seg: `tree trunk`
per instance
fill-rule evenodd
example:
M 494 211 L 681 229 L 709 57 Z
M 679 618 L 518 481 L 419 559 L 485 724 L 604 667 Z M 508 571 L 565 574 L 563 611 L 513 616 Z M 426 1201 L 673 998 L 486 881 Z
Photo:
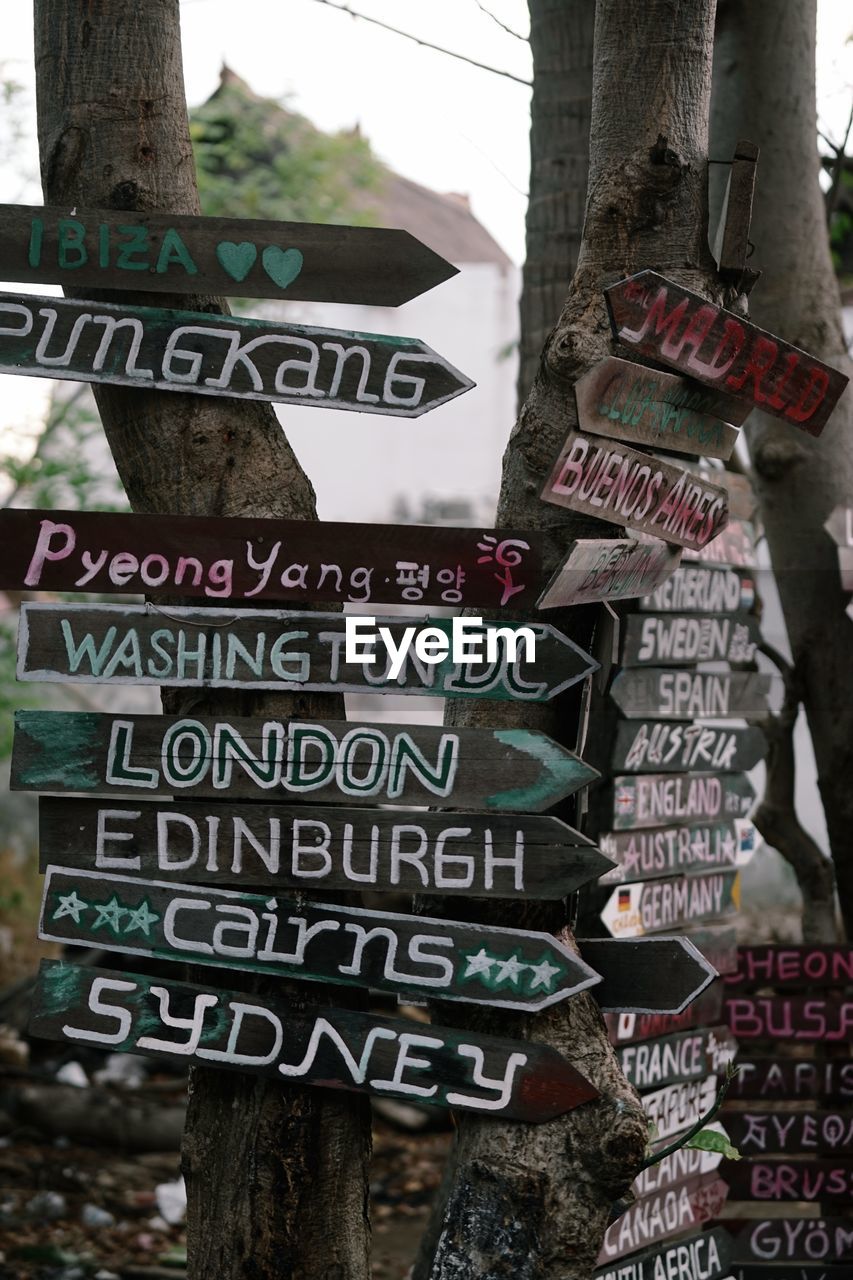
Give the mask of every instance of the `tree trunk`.
M 363 1097 L 263 1083 L 252 1076 L 194 1069 L 182 1160 L 188 1184 L 188 1274 L 195 1280 L 255 1280 L 276 1275 L 309 1280 L 365 1280 L 368 1273 L 367 1166 L 369 1155 L 369 1110 Z M 56 205 L 199 213 L 181 67 L 178 0 L 88 0 L 34 0 L 39 139 L 45 200 Z M 95 393 L 107 438 L 134 511 L 165 513 L 315 518 L 314 495 L 269 405 L 100 386 Z M 331 696 L 194 695 L 169 698 L 172 711 L 330 718 L 342 715 L 342 701 Z M 219 299 L 157 297 L 154 306 L 213 311 L 224 310 Z M 122 300 L 152 304 L 142 293 Z M 228 985 L 239 985 L 239 975 L 228 973 Z M 322 990 L 312 986 L 311 999 L 324 998 Z
M 601 289 L 619 276 L 652 267 L 719 301 L 720 289 L 707 246 L 707 115 L 710 95 L 714 0 L 672 6 L 670 0 L 597 0 L 589 192 L 583 242 L 575 277 L 506 451 L 498 521 L 550 531 L 552 566 L 570 537 L 607 537 L 613 527 L 542 503 L 538 495 L 567 432 L 578 424 L 572 386 L 581 375 L 614 350 Z M 523 1126 L 459 1116 L 457 1142 L 436 1217 L 415 1270 L 416 1280 L 456 1280 L 460 1277 L 581 1280 L 592 1273 L 614 1201 L 626 1192 L 643 1158 L 647 1125 L 637 1098 L 620 1073 L 594 999 L 583 993 L 531 1019 L 480 1012 L 476 1026 L 547 1042 L 566 1054 L 599 1089 L 602 1098 L 544 1126 Z M 454 724 L 540 727 L 571 747 L 578 737 L 578 700 L 572 698 L 553 706 L 511 704 L 451 705 Z M 472 906 L 467 915 L 484 922 L 560 931 L 568 914 L 559 904 L 503 903 Z M 590 644 L 596 610 L 578 609 L 548 618 L 584 646 Z
M 529 0 L 531 47 L 535 70 L 531 107 L 530 151 L 531 157 L 530 191 L 526 217 L 526 253 L 520 309 L 520 360 L 518 380 L 518 402 L 520 408 L 532 385 L 548 334 L 559 317 L 576 264 L 581 242 L 588 176 L 595 0 Z
M 772 4 L 726 3 L 720 11 L 715 62 L 713 155 L 730 156 L 736 135 L 753 139 L 761 148 L 750 238 L 756 247 L 749 264 L 765 272 L 748 299 L 753 321 L 850 375 L 851 367 L 842 337 L 839 290 L 830 258 L 823 198 L 818 183 L 815 105 L 815 0 L 777 0 Z M 819 784 L 848 937 L 853 935 L 853 654 L 835 546 L 821 526 L 834 507 L 853 496 L 853 395 L 848 389 L 818 440 L 759 412 L 752 412 L 746 426 L 756 488 L 798 680 L 814 745 Z

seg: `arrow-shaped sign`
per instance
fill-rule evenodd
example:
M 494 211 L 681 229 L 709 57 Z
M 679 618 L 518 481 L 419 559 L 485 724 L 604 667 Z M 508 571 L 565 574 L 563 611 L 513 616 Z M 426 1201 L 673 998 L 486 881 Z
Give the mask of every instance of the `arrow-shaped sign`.
M 241 399 L 259 400 L 415 418 L 472 388 L 474 383 L 419 339 L 286 324 L 253 318 L 0 293 L 0 370 L 9 373 Z
M 717 920 L 735 914 L 739 907 L 740 888 L 738 872 L 710 872 L 705 874 L 625 884 L 614 889 L 599 917 L 613 938 L 636 938 L 699 921 Z
M 458 273 L 457 269 L 405 230 L 380 228 L 104 210 L 0 204 L 0 261 L 8 278 L 20 282 L 55 283 L 83 291 L 109 289 L 201 295 L 316 301 L 397 307 Z
M 41 798 L 39 802 L 39 858 L 42 871 L 50 864 L 94 870 L 113 870 L 174 881 L 293 889 L 406 892 L 505 898 L 562 898 L 614 866 L 589 840 L 556 817 L 331 807 L 182 801 L 166 804 L 134 799 L 121 808 L 116 801 Z
M 682 1277 L 686 1280 L 722 1280 L 729 1275 L 732 1253 L 731 1237 L 723 1227 L 716 1227 L 695 1235 L 681 1238 L 671 1244 L 658 1246 L 632 1256 L 628 1265 L 616 1260 L 594 1273 L 593 1280 L 659 1280 L 663 1277 Z
M 122 972 L 42 960 L 33 1001 L 30 1029 L 33 1035 L 103 1048 L 106 1034 L 112 1050 L 264 1076 L 270 1079 L 330 1087 L 429 1104 L 535 1122 L 548 1120 L 598 1096 L 594 1087 L 560 1054 L 545 1045 L 390 1018 L 375 1017 L 355 1010 L 297 1004 L 287 999 Z M 175 1013 L 187 1019 L 176 1032 Z
M 715 1173 L 690 1179 L 676 1191 L 664 1191 L 638 1200 L 607 1229 L 598 1262 L 602 1265 L 652 1243 L 691 1229 L 696 1229 L 719 1215 L 727 1198 L 728 1186 Z
M 23 604 L 19 632 L 18 679 L 68 683 L 102 683 L 201 688 L 249 688 L 285 691 L 389 692 L 447 697 L 468 696 L 527 701 L 551 699 L 597 669 L 598 663 L 565 636 L 546 623 L 504 625 L 460 618 L 345 618 L 342 614 L 174 607 L 165 612 L 153 606 Z M 351 623 L 362 628 L 355 644 L 362 659 L 347 662 L 347 640 Z
M 724 1025 L 687 1030 L 653 1040 L 648 1040 L 618 1048 L 616 1054 L 620 1067 L 629 1083 L 639 1091 L 659 1088 L 684 1081 L 702 1079 L 711 1074 L 721 1073 L 737 1054 L 737 1043 Z
M 729 820 L 689 825 L 674 824 L 657 830 L 629 830 L 606 833 L 598 838 L 601 851 L 618 863 L 617 868 L 601 877 L 604 884 L 651 879 L 685 872 L 735 868 L 745 866 L 762 843 L 762 838 L 752 822 L 743 817 Z
M 660 1014 L 605 1014 L 605 1022 L 612 1043 L 617 1046 L 638 1042 L 645 1042 L 680 1033 L 688 1029 L 699 1028 L 718 1022 L 721 1017 L 723 1002 L 722 983 L 713 983 L 679 1015 Z
M 752 726 L 746 728 L 649 720 L 631 720 L 618 722 L 611 763 L 615 771 L 646 772 L 724 771 L 729 770 L 748 771 L 765 758 L 768 748 L 767 740 L 759 728 Z
M 205 796 L 271 801 L 278 794 L 322 804 L 374 805 L 378 803 L 536 812 L 546 809 L 600 776 L 596 770 L 540 732 L 523 729 L 471 729 L 450 727 L 224 717 L 117 716 L 95 713 L 68 713 L 21 710 L 16 713 L 10 786 L 16 790 L 144 796 Z
M 728 568 L 714 568 L 702 565 L 683 565 L 650 595 L 640 601 L 639 609 L 651 612 L 715 614 L 742 614 L 750 611 L 755 601 L 755 583 L 752 575 Z
M 688 939 L 681 937 L 662 938 L 578 940 L 582 957 L 603 978 L 594 995 L 601 1008 L 613 1012 L 680 1014 L 719 974 Z
M 605 600 L 634 598 L 652 592 L 674 572 L 680 562 L 681 550 L 659 539 L 647 537 L 621 540 L 593 539 L 574 541 L 567 559 L 551 580 L 546 590 L 537 603 L 540 609 L 573 606 Z
M 738 664 L 752 661 L 761 638 L 757 620 L 752 615 L 740 614 L 728 615 L 633 613 L 624 620 L 621 663 L 624 667 L 684 665 L 708 661 L 725 661 Z
M 748 778 L 739 774 L 687 774 L 675 775 L 659 774 L 655 775 L 621 775 L 613 779 L 613 822 L 616 830 L 658 827 L 673 822 L 688 824 L 706 821 L 715 822 L 721 820 L 747 816 L 757 795 Z
M 546 933 L 499 928 L 285 898 L 54 867 L 47 868 L 39 929 L 41 939 L 75 945 L 102 946 L 114 952 L 318 981 L 529 1011 L 548 1007 L 597 983 L 601 979 L 577 954 Z
M 664 720 L 689 720 L 695 717 L 717 719 L 742 718 L 765 718 L 769 710 L 767 699 L 774 686 L 774 677 L 753 672 L 673 670 L 652 668 L 636 669 L 619 671 L 612 684 L 610 693 L 622 713 L 629 717 L 646 717 Z
M 751 407 L 755 407 L 815 436 L 820 434 L 849 379 L 827 364 L 655 272 L 643 271 L 604 289 L 614 336 L 627 346 Z
M 757 537 L 753 524 L 747 519 L 731 519 L 724 530 L 699 550 L 685 549 L 683 556 L 685 563 L 696 561 L 706 564 L 715 564 L 754 569 L 757 565 L 756 543 Z M 736 474 L 728 472 L 724 475 Z

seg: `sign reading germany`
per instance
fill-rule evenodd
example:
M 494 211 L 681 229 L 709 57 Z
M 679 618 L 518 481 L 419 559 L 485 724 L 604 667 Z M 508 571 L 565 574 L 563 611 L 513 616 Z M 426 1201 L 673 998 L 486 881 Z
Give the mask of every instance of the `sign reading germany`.
M 716 872 L 699 875 L 626 884 L 615 888 L 599 916 L 613 938 L 641 937 L 647 934 L 677 928 L 695 921 L 717 920 L 736 913 L 739 907 L 740 887 L 737 872 Z

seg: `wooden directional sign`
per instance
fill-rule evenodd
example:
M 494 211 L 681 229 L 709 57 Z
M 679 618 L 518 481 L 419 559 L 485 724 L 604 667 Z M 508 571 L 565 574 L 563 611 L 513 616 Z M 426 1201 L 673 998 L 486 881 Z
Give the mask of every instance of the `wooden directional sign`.
M 853 1160 L 840 1158 L 823 1160 L 787 1160 L 783 1158 L 754 1158 L 727 1165 L 726 1175 L 733 1200 L 790 1201 L 829 1201 L 853 1203 Z
M 821 1216 L 821 1219 L 797 1217 L 779 1218 L 775 1217 L 744 1222 L 735 1237 L 734 1246 L 735 1255 L 741 1261 L 779 1264 L 773 1268 L 779 1278 L 786 1263 L 793 1261 L 813 1263 L 831 1263 L 837 1260 L 853 1257 L 853 1219 Z
M 668 1036 L 719 1022 L 723 1003 L 722 983 L 714 982 L 681 1013 L 676 1015 L 660 1014 L 605 1014 L 605 1020 L 612 1043 L 619 1046 Z
M 506 898 L 562 898 L 613 865 L 589 840 L 555 817 L 376 809 L 324 808 L 261 804 L 132 801 L 119 808 L 116 801 L 41 798 L 39 802 L 39 849 L 41 870 L 49 864 L 143 875 L 184 882 L 288 888 L 424 893 Z
M 587 436 L 574 430 L 568 436 L 541 493 L 544 501 L 650 534 L 682 546 L 701 548 L 725 527 L 728 517 L 727 492 L 719 486 L 649 455 L 599 437 Z
M 34 376 L 350 410 L 415 418 L 470 389 L 475 384 L 419 339 L 359 333 L 280 323 L 253 318 L 0 293 L 0 371 Z
M 124 1052 L 261 1075 L 269 1078 L 342 1089 L 530 1121 L 545 1121 L 597 1096 L 597 1091 L 565 1058 L 547 1046 L 397 1019 L 375 1017 L 354 1010 L 298 1004 L 287 999 L 223 990 L 216 984 L 204 987 L 169 979 L 42 961 L 34 998 L 30 1030 L 35 1035 Z M 177 1033 L 175 1016 L 186 1019 Z
M 821 996 L 780 996 L 730 996 L 724 1002 L 724 1019 L 738 1040 L 766 1039 L 787 1042 L 853 1044 L 853 999 L 839 995 Z
M 601 1008 L 616 1012 L 648 1012 L 680 1013 L 719 975 L 688 939 L 680 937 L 624 940 L 578 940 L 582 959 L 603 978 L 594 994 Z
M 726 1117 L 726 1127 L 734 1144 L 744 1157 L 769 1154 L 832 1154 L 849 1155 L 853 1149 L 853 1115 L 850 1111 L 818 1110 L 807 1112 L 781 1111 L 775 1106 L 770 1110 L 729 1111 Z
M 759 147 L 748 139 L 739 139 L 736 144 L 726 183 L 713 252 L 721 278 L 736 285 L 741 285 L 750 250 L 749 238 Z M 761 273 L 753 273 L 754 277 Z
M 768 747 L 763 732 L 757 727 L 738 728 L 692 723 L 685 724 L 651 720 L 629 720 L 617 723 L 611 763 L 614 770 L 622 771 L 653 772 L 660 771 L 749 770 L 765 757 Z
M 647 934 L 675 928 L 693 922 L 719 919 L 736 913 L 739 908 L 740 885 L 738 872 L 710 872 L 705 874 L 622 885 L 615 887 L 600 915 L 601 920 L 614 938 L 641 937 Z
M 853 506 L 846 506 L 842 504 L 835 507 L 825 522 L 824 527 L 839 548 L 853 548 Z
M 625 1263 L 615 1261 L 594 1273 L 593 1280 L 679 1280 L 721 1280 L 729 1275 L 732 1253 L 731 1237 L 725 1228 L 716 1226 L 709 1230 L 662 1245 L 634 1255 Z
M 717 868 L 736 868 L 745 865 L 762 842 L 760 834 L 747 818 L 687 826 L 677 825 L 656 830 L 622 831 L 607 833 L 599 837 L 599 845 L 603 853 L 617 862 L 617 868 L 601 877 L 604 884 L 656 878 L 677 873 L 697 871 L 702 872 Z
M 670 1085 L 644 1095 L 642 1101 L 644 1112 L 656 1129 L 655 1141 L 663 1141 L 695 1125 L 699 1119 L 712 1109 L 717 1095 L 718 1081 L 716 1075 L 710 1075 L 701 1080 L 693 1080 Z
M 830 987 L 846 987 L 853 984 L 853 945 L 845 944 L 820 945 L 816 944 L 797 945 L 769 944 L 738 947 L 738 970 L 727 979 L 728 985 L 744 988 L 767 987 L 822 989 Z
M 769 711 L 767 699 L 773 687 L 773 677 L 753 672 L 728 671 L 700 672 L 692 670 L 678 670 L 649 668 L 620 671 L 613 682 L 610 693 L 622 713 L 629 717 L 644 717 L 665 720 L 689 720 L 695 717 L 717 719 L 740 718 L 765 718 Z M 738 767 L 728 763 L 724 768 Z
M 691 380 L 609 356 L 580 378 L 574 387 L 580 428 L 598 435 L 623 440 L 635 445 L 660 448 L 672 452 L 729 459 L 738 435 L 737 427 L 745 418 L 750 410 L 729 397 L 721 396 Z
M 715 1173 L 692 1179 L 678 1187 L 638 1200 L 607 1230 L 598 1260 L 599 1267 L 653 1243 L 701 1226 L 719 1215 L 727 1196 L 727 1186 Z
M 733 924 L 716 925 L 712 924 L 689 928 L 686 932 L 686 936 L 707 961 L 711 964 L 720 976 L 726 976 L 737 968 L 737 927 Z
M 388 913 L 280 897 L 51 867 L 47 868 L 39 931 L 41 939 L 75 945 L 102 947 L 120 953 L 362 987 L 531 1011 L 549 1006 L 598 982 L 600 978 L 572 951 L 547 934 Z
M 730 519 L 725 529 L 699 551 L 686 550 L 683 557 L 685 561 L 698 561 L 704 564 L 716 564 L 742 568 L 753 568 L 757 566 L 756 544 L 757 536 L 753 524 L 746 519 Z M 730 495 L 730 514 L 731 512 L 731 493 Z
M 595 540 L 579 540 L 575 542 L 565 562 L 554 576 L 537 604 L 540 609 L 571 606 L 599 601 L 633 598 L 654 591 L 674 572 L 680 562 L 681 550 L 659 539 L 645 538 L 641 539 Z
M 523 624 L 484 623 L 478 619 L 349 618 L 364 627 L 359 647 L 366 660 L 346 661 L 346 620 L 342 614 L 174 607 L 164 611 L 149 605 L 22 605 L 18 653 L 18 679 L 68 683 L 105 683 L 200 688 L 249 688 L 288 691 L 388 692 L 440 696 L 470 696 L 529 701 L 550 699 L 596 670 L 597 662 L 550 625 L 538 622 L 527 625 L 535 656 L 529 657 L 523 632 L 516 649 L 516 636 Z M 453 660 L 458 627 L 468 623 L 467 660 Z M 427 632 L 428 648 L 414 648 L 419 632 Z
M 674 775 L 661 774 L 657 775 L 623 775 L 613 778 L 613 824 L 616 831 L 658 827 L 667 823 L 690 824 L 726 820 L 747 815 L 755 800 L 755 792 L 746 776 L 737 774 L 692 774 Z
M 825 1104 L 853 1105 L 853 1058 L 783 1059 L 775 1055 L 771 1057 L 738 1057 L 738 1074 L 732 1082 L 728 1097 L 732 1100 L 754 1100 L 769 1102 L 817 1100 Z
M 541 589 L 542 534 L 517 530 L 386 525 L 231 517 L 224 518 L 6 509 L 0 512 L 0 537 L 4 550 L 0 589 L 56 591 L 203 598 L 210 604 L 280 600 L 300 605 L 310 602 L 407 604 L 532 608 Z
M 768 1264 L 762 1263 L 736 1263 L 730 1280 L 853 1280 L 853 1263 L 837 1260 L 829 1261 Z M 838 1259 L 842 1259 L 850 1255 L 838 1255 Z M 821 1223 L 818 1219 L 817 1230 L 821 1229 Z M 807 1224 L 812 1220 L 800 1220 Z
M 244 717 L 173 717 L 25 711 L 16 712 L 11 785 L 16 790 L 98 794 L 129 793 L 143 797 L 178 795 L 261 800 L 267 803 L 283 792 L 289 800 L 303 797 L 316 804 L 374 805 L 378 803 L 535 812 L 548 808 L 598 776 L 595 770 L 539 732 L 520 729 L 486 730 L 327 721 L 285 721 Z
M 120 211 L 32 207 L 0 204 L 0 261 L 6 278 L 19 282 L 54 283 L 80 291 L 108 289 L 347 303 L 396 307 L 457 274 L 457 269 L 405 230 Z
M 617 1050 L 617 1057 L 627 1080 L 639 1091 L 659 1088 L 683 1082 L 701 1080 L 710 1075 L 721 1073 L 737 1052 L 737 1044 L 726 1027 L 719 1025 L 711 1028 L 704 1027 L 626 1046 Z
M 684 565 L 672 574 L 662 586 L 640 601 L 640 609 L 651 612 L 715 614 L 740 614 L 749 612 L 755 601 L 755 583 L 750 575 L 728 568 L 717 568 L 701 565 Z
M 631 1186 L 632 1193 L 640 1198 L 652 1195 L 695 1178 L 714 1172 L 722 1162 L 722 1153 L 683 1146 L 642 1170 Z M 710 1122 L 704 1130 L 719 1134 L 727 1140 L 730 1136 L 720 1122 Z M 652 1148 L 651 1157 L 659 1156 L 660 1150 L 670 1144 L 668 1140 L 656 1142 Z
M 633 613 L 624 620 L 621 662 L 624 667 L 684 665 L 706 661 L 751 662 L 761 638 L 757 619 L 750 615 L 718 615 L 659 613 Z
M 604 290 L 614 336 L 627 346 L 753 408 L 757 408 L 816 436 L 820 434 L 849 379 L 828 365 L 719 306 L 652 271 L 643 271 Z
M 853 548 L 845 547 L 838 547 L 838 553 L 839 573 L 842 590 L 846 592 L 853 591 Z M 848 617 L 851 608 L 848 604 Z

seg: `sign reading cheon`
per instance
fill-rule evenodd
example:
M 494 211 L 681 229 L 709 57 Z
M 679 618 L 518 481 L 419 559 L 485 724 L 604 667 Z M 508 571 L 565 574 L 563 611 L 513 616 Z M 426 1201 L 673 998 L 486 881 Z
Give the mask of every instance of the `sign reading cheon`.
M 243 717 L 168 717 L 147 715 L 121 717 L 97 713 L 70 713 L 21 710 L 16 713 L 10 786 L 16 790 L 148 796 L 226 796 L 230 799 L 270 800 L 281 794 L 318 803 L 368 805 L 384 803 L 539 812 L 599 777 L 597 771 L 540 732 L 518 729 L 478 729 L 366 724 L 332 721 L 289 721 Z
M 546 1046 L 406 1020 L 375 1017 L 350 1009 L 296 1005 L 292 1001 L 128 973 L 42 960 L 34 997 L 30 1031 L 38 1036 L 199 1065 L 318 1085 L 532 1121 L 547 1120 L 599 1095 L 592 1085 L 561 1055 Z
M 279 323 L 253 318 L 0 293 L 0 370 L 8 373 L 172 391 L 416 417 L 471 389 L 474 383 L 419 339 L 358 333 Z
M 738 872 L 712 872 L 699 875 L 626 884 L 615 888 L 599 916 L 613 938 L 636 937 L 675 928 L 697 921 L 717 920 L 736 913 L 739 907 L 740 888 Z
M 785 988 L 846 987 L 853 984 L 853 946 L 846 944 L 812 944 L 796 945 L 766 944 L 738 947 L 738 970 L 727 978 L 728 985 L 739 987 L 773 986 Z
M 535 658 L 527 658 L 524 638 L 516 647 L 516 636 L 522 624 L 472 623 L 471 661 L 453 662 L 452 638 L 458 618 L 420 619 L 376 618 L 373 630 L 384 627 L 397 647 L 427 630 L 433 658 L 424 661 L 413 647 L 401 652 L 399 673 L 392 674 L 394 660 L 389 648 L 375 643 L 373 663 L 346 661 L 346 623 L 342 614 L 172 607 L 162 611 L 153 605 L 48 605 L 24 603 L 19 628 L 18 679 L 68 683 L 148 684 L 175 687 L 234 688 L 354 692 L 374 691 L 444 696 L 474 696 L 537 701 L 553 697 L 597 669 L 598 663 L 550 625 L 539 622 L 527 624 L 535 640 Z
M 721 396 L 693 381 L 613 357 L 607 357 L 579 379 L 574 388 L 580 427 L 594 434 L 627 441 L 638 446 L 655 447 L 674 452 L 728 459 L 732 453 L 738 433 L 736 426 L 743 422 L 750 410 L 729 397 Z
M 726 490 L 698 476 L 672 466 L 648 454 L 638 452 L 626 446 L 612 444 L 604 438 L 589 436 L 573 431 L 568 436 L 541 494 L 542 500 L 604 520 L 637 529 L 683 546 L 701 548 L 725 526 L 728 518 L 728 503 Z
M 639 609 L 650 612 L 716 614 L 747 614 L 755 602 L 755 583 L 751 576 L 726 568 L 715 568 L 699 565 L 683 565 L 650 595 L 640 600 Z
M 38 934 L 42 939 L 74 945 L 103 946 L 114 952 L 339 984 L 364 987 L 530 1011 L 545 1008 L 600 981 L 600 977 L 572 951 L 547 934 L 339 906 L 314 902 L 56 867 L 47 868 Z
M 761 730 L 755 727 L 740 728 L 641 720 L 628 720 L 617 723 L 611 764 L 615 771 L 655 771 L 750 770 L 767 754 L 767 742 Z
M 6 509 L 0 512 L 0 537 L 4 549 L 0 589 L 91 592 L 101 594 L 143 594 L 205 598 L 209 603 L 280 600 L 301 604 L 309 602 L 410 604 L 528 608 L 534 606 L 542 584 L 541 559 L 543 536 L 535 531 L 369 524 L 231 517 L 224 518 Z
M 620 775 L 613 779 L 614 827 L 618 831 L 660 827 L 670 822 L 682 824 L 713 822 L 747 816 L 755 799 L 755 792 L 748 778 L 739 774 L 690 774 L 660 775 Z
M 648 594 L 662 584 L 675 571 L 680 561 L 681 551 L 658 538 L 610 540 L 579 540 L 575 542 L 565 562 L 553 577 L 537 604 L 540 609 L 577 605 L 605 600 L 626 599 Z
M 663 720 L 689 720 L 695 717 L 715 719 L 744 718 L 766 718 L 769 709 L 767 699 L 774 685 L 773 677 L 753 672 L 704 672 L 650 668 L 634 669 L 619 671 L 611 687 L 611 696 L 624 715 L 631 717 L 651 717 Z
M 405 230 L 121 211 L 8 205 L 0 205 L 0 261 L 8 278 L 22 282 L 58 283 L 68 288 L 136 290 L 202 295 L 277 298 L 396 307 L 457 274 L 457 269 Z
M 708 661 L 722 661 L 741 663 L 752 661 L 761 636 L 757 621 L 752 615 L 696 615 L 633 613 L 623 620 L 622 665 L 626 667 L 684 665 Z
M 605 289 L 605 296 L 615 337 L 627 346 L 753 408 L 757 408 L 816 436 L 820 434 L 849 379 L 828 365 L 719 306 L 652 271 L 644 271 Z
M 165 804 L 135 800 L 120 807 L 117 801 L 39 798 L 39 854 L 41 871 L 50 864 L 143 875 L 184 882 L 311 889 L 363 890 L 509 898 L 562 898 L 613 865 L 589 840 L 556 817 L 371 809 L 181 801 Z

